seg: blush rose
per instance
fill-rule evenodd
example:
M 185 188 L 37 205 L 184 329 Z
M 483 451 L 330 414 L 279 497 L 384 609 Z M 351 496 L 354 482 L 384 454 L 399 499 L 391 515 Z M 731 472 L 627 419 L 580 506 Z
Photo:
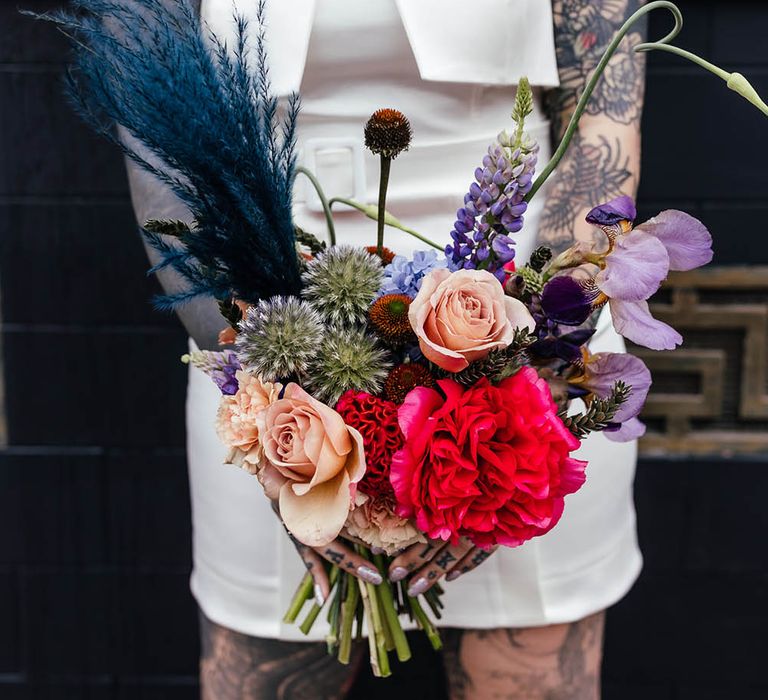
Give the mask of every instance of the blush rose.
M 515 329 L 525 327 L 532 331 L 536 324 L 524 304 L 518 300 L 505 295 L 502 286 L 492 273 L 482 270 L 463 270 L 452 272 L 445 269 L 437 269 L 430 272 L 423 280 L 420 291 L 409 307 L 409 319 L 418 339 L 422 353 L 433 363 L 450 372 L 458 372 L 468 367 L 470 363 L 484 357 L 493 350 L 507 347 L 512 342 Z
M 312 547 L 323 546 L 337 537 L 347 518 L 354 501 L 356 485 L 365 474 L 365 461 L 362 438 L 359 432 L 346 424 L 340 415 L 330 407 L 316 400 L 295 383 L 287 384 L 283 397 L 270 405 L 259 417 L 259 434 L 267 462 L 259 476 L 268 496 L 278 499 L 280 514 L 288 530 L 301 542 Z

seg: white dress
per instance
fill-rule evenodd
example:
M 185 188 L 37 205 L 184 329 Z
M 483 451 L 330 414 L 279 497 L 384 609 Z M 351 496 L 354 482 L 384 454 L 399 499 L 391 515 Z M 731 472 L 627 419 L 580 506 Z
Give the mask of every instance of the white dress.
M 502 128 L 509 127 L 515 80 L 525 72 L 536 86 L 557 85 L 549 3 L 539 0 L 487 0 L 478 4 L 512 28 L 496 47 L 471 32 L 472 13 L 455 0 L 273 0 L 269 5 L 268 45 L 270 49 L 273 83 L 280 95 L 300 87 L 303 107 L 299 132 L 300 157 L 318 174 L 328 194 L 376 201 L 377 160 L 362 151 L 362 125 L 376 108 L 391 106 L 407 114 L 414 130 L 413 147 L 393 163 L 387 207 L 409 226 L 443 244 L 447 242 L 456 210 L 488 145 Z M 632 497 L 636 444 L 615 444 L 596 434 L 583 445 L 578 456 L 589 461 L 587 485 L 566 499 L 564 518 L 552 532 L 515 549 L 503 548 L 472 573 L 446 585 L 443 626 L 477 628 L 533 626 L 572 621 L 613 604 L 625 594 L 641 569 Z M 280 621 L 304 569 L 270 507 L 256 479 L 235 467 L 221 465 L 224 451 L 213 430 L 219 392 L 208 378 L 194 370 L 190 373 L 187 406 L 188 450 L 194 531 L 194 567 L 190 586 L 203 612 L 214 622 L 253 636 L 306 640 L 295 627 Z M 337 209 L 338 241 L 370 246 L 375 242 L 375 223 L 355 212 Z M 322 235 L 326 226 L 310 191 L 297 183 L 295 217 L 300 226 Z M 219 35 L 232 32 L 232 0 L 203 0 L 202 16 Z M 523 231 L 516 235 L 519 260 L 524 260 L 532 249 L 544 197 L 542 192 L 531 204 Z M 538 101 L 527 128 L 541 143 L 541 164 L 549 157 L 548 129 Z M 593 342 L 593 350 L 622 351 L 623 343 L 610 327 L 606 313 Z M 403 255 L 425 246 L 402 232 L 387 230 L 385 244 Z M 257 0 L 239 0 L 239 10 L 251 15 Z M 309 639 L 322 638 L 325 629 L 319 621 Z M 288 42 L 275 39 L 287 31 Z

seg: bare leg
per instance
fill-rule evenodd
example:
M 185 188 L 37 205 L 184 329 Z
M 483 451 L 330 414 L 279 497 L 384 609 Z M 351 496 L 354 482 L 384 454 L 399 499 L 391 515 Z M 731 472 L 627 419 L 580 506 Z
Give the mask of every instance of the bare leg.
M 600 674 L 604 621 L 604 611 L 576 622 L 535 628 L 476 630 L 451 629 L 446 631 L 445 664 L 447 671 L 451 700 L 598 700 L 600 696 Z
M 200 614 L 202 648 L 200 668 L 201 700 L 315 700 L 319 698 L 338 700 L 345 698 L 354 680 L 362 655 L 362 648 L 358 645 L 350 665 L 345 667 L 328 654 L 324 643 L 285 642 L 248 636 L 217 625 Z

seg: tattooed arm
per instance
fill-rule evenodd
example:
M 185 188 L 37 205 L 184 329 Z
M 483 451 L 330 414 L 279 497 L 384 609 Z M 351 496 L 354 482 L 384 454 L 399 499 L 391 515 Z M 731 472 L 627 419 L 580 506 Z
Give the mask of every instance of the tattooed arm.
M 635 195 L 639 179 L 640 151 L 640 125 L 644 88 L 644 55 L 635 53 L 632 48 L 644 40 L 645 26 L 639 22 L 623 40 L 598 83 L 568 151 L 548 183 L 547 198 L 537 240 L 559 252 L 571 245 L 575 239 L 589 241 L 595 229 L 584 221 L 585 214 L 594 206 L 621 194 Z M 560 87 L 549 92 L 546 97 L 546 108 L 552 123 L 553 142 L 558 143 L 575 109 L 576 104 L 603 52 L 627 17 L 640 7 L 642 0 L 552 0 Z

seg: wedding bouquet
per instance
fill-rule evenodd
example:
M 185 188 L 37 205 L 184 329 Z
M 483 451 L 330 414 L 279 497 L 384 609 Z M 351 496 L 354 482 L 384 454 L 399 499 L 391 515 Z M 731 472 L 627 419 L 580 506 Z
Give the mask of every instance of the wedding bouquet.
M 439 648 L 439 635 L 425 607 L 440 618 L 440 577 L 452 579 L 472 569 L 496 546 L 516 547 L 553 529 L 563 513 L 565 497 L 583 486 L 589 465 L 571 456 L 589 432 L 603 431 L 610 440 L 633 440 L 645 431 L 638 418 L 652 380 L 643 361 L 627 353 L 589 353 L 596 317 L 606 305 L 618 333 L 651 349 L 672 349 L 683 341 L 675 330 L 651 316 L 647 302 L 671 270 L 691 270 L 712 260 L 711 237 L 701 221 L 672 209 L 638 225 L 633 201 L 626 196 L 595 206 L 586 219 L 602 233 L 592 245 L 577 243 L 557 256 L 542 246 L 526 261 L 515 260 L 515 236 L 523 235 L 526 206 L 561 159 L 602 68 L 595 72 L 554 157 L 536 178 L 538 146 L 524 131 L 533 98 L 527 80 L 521 79 L 512 111 L 513 124 L 482 154 L 447 240 L 435 243 L 406 228 L 385 209 L 391 162 L 408 149 L 412 134 L 408 119 L 395 109 L 379 109 L 363 128 L 366 146 L 381 159 L 381 182 L 378 206 L 341 199 L 377 221 L 377 245 L 348 246 L 336 244 L 330 203 L 312 174 L 295 166 L 294 147 L 298 100 L 291 98 L 282 116 L 270 91 L 263 36 L 256 34 L 254 70 L 250 64 L 246 21 L 238 19 L 238 42 L 229 49 L 214 36 L 203 36 L 187 2 L 79 0 L 80 13 L 47 15 L 76 37 L 76 66 L 69 76 L 70 93 L 82 115 L 187 203 L 195 222 L 148 221 L 142 230 L 161 260 L 153 270 L 172 268 L 186 287 L 157 301 L 167 310 L 202 294 L 215 297 L 229 326 L 220 337 L 225 350 L 194 352 L 183 359 L 209 374 L 222 393 L 216 429 L 228 451 L 227 460 L 256 476 L 292 538 L 323 553 L 332 590 L 325 605 L 330 626 L 329 651 L 348 663 L 353 636 L 366 624 L 374 672 L 388 675 L 390 650 L 403 660 L 411 656 L 400 619 L 411 618 Z M 293 226 L 290 195 L 297 173 L 306 175 L 317 189 L 328 221 L 328 241 Z M 433 550 L 432 564 L 412 582 L 386 579 L 393 556 L 418 542 Z M 429 247 L 408 258 L 392 254 L 383 244 L 387 224 L 411 232 Z M 359 579 L 332 545 L 338 537 L 378 569 Z M 293 622 L 313 596 L 313 578 L 307 572 L 285 617 Z M 157 157 L 159 166 L 123 142 L 110 129 L 119 123 Z M 605 53 L 609 57 L 633 21 L 654 7 L 678 8 L 656 1 L 631 18 Z M 320 613 L 324 602 L 314 601 L 300 627 L 307 632 Z M 648 48 L 667 48 L 673 34 Z M 728 84 L 746 95 L 743 81 Z

